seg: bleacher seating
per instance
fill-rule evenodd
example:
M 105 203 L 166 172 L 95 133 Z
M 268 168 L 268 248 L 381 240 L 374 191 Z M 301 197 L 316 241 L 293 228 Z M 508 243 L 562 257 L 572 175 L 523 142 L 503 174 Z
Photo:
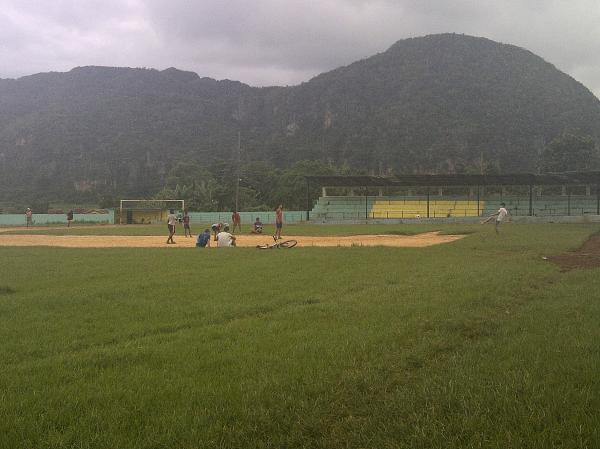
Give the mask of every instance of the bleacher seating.
M 311 217 L 315 219 L 332 220 L 350 220 L 363 219 L 367 216 L 372 219 L 427 218 L 427 202 L 426 197 L 420 196 L 403 197 L 383 196 L 368 196 L 366 202 L 364 196 L 327 196 L 319 198 L 311 213 Z M 478 202 L 471 198 L 442 198 L 431 196 L 429 203 L 429 218 L 452 217 L 469 217 L 486 216 L 497 212 L 501 202 L 505 203 L 512 216 L 520 216 L 529 215 L 529 196 L 510 196 L 487 198 Z M 581 196 L 536 196 L 533 200 L 533 215 L 540 216 L 574 215 L 597 214 L 597 201 L 595 196 Z
M 381 198 L 376 201 L 371 213 L 371 218 L 399 218 L 436 217 L 455 217 L 478 216 L 485 206 L 484 202 L 477 203 L 477 201 L 456 199 L 441 200 L 437 199 L 430 199 L 429 204 L 429 214 L 428 216 L 427 200 L 422 198 L 414 199 L 393 199 Z
M 570 199 L 566 196 L 534 196 L 532 206 L 534 216 L 560 216 L 575 215 L 596 214 L 597 210 L 597 199 L 593 196 L 572 196 Z M 487 202 L 487 206 L 484 211 L 484 215 L 488 215 L 497 212 L 500 203 L 504 202 L 508 210 L 515 216 L 520 216 L 529 215 L 529 197 L 505 197 L 501 199 L 496 199 Z
M 355 196 L 328 196 L 326 197 L 320 197 L 316 204 L 311 212 L 311 217 L 320 219 L 341 220 L 364 219 L 366 210 L 369 214 L 374 204 L 374 197 L 368 197 L 366 206 L 365 203 L 365 197 Z
M 391 218 L 410 218 L 427 217 L 427 199 L 422 197 L 368 197 L 365 205 L 365 197 L 353 196 L 328 196 L 319 198 L 311 213 L 312 217 L 316 219 L 346 220 L 351 219 L 363 219 L 367 216 L 374 219 Z M 477 201 L 462 199 L 429 199 L 429 217 L 453 217 L 476 216 L 484 209 L 484 202 L 480 202 L 478 207 Z

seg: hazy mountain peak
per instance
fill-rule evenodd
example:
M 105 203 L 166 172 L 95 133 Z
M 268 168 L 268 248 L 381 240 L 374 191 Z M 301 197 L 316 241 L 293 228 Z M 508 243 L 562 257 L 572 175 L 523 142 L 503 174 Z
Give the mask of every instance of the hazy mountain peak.
M 398 41 L 384 52 L 318 76 L 298 86 L 257 89 L 237 81 L 202 78 L 192 72 L 169 68 L 163 71 L 117 67 L 78 67 L 66 73 L 51 73 L 0 82 L 0 191 L 13 192 L 15 188 L 65 192 L 77 185 L 147 196 L 163 184 L 165 174 L 177 160 L 196 161 L 200 164 L 237 157 L 238 132 L 242 136 L 244 159 L 268 161 L 283 167 L 302 159 L 319 159 L 372 172 L 456 172 L 479 170 L 482 162 L 496 171 L 534 171 L 548 142 L 565 131 L 600 138 L 600 102 L 584 86 L 527 50 L 482 38 L 455 34 L 440 34 Z

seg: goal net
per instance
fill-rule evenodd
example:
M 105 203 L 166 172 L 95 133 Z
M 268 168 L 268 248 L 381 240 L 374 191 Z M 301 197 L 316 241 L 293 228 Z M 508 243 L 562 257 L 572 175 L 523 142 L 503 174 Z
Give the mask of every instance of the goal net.
M 185 209 L 185 204 L 184 200 L 178 199 L 159 200 L 137 199 L 125 199 L 120 200 L 119 219 L 119 224 L 148 224 L 165 222 L 170 210 L 174 210 L 175 214 L 181 214 Z

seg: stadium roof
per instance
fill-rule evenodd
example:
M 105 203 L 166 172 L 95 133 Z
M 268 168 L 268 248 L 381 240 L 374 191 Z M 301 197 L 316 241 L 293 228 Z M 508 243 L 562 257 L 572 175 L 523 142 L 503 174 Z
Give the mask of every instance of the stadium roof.
M 434 175 L 402 175 L 390 177 L 374 176 L 305 176 L 310 183 L 315 183 L 325 187 L 359 187 L 418 186 L 475 186 L 524 185 L 553 185 L 582 184 L 600 184 L 600 171 L 572 172 L 537 174 L 524 173 L 520 174 L 456 174 Z

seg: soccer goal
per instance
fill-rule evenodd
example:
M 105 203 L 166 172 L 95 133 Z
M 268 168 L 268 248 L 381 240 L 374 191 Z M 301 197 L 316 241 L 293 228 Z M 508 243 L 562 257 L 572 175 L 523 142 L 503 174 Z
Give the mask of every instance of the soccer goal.
M 119 224 L 148 224 L 164 222 L 171 209 L 178 213 L 182 213 L 185 209 L 185 201 L 180 199 L 168 200 L 129 199 L 120 199 L 119 218 Z

